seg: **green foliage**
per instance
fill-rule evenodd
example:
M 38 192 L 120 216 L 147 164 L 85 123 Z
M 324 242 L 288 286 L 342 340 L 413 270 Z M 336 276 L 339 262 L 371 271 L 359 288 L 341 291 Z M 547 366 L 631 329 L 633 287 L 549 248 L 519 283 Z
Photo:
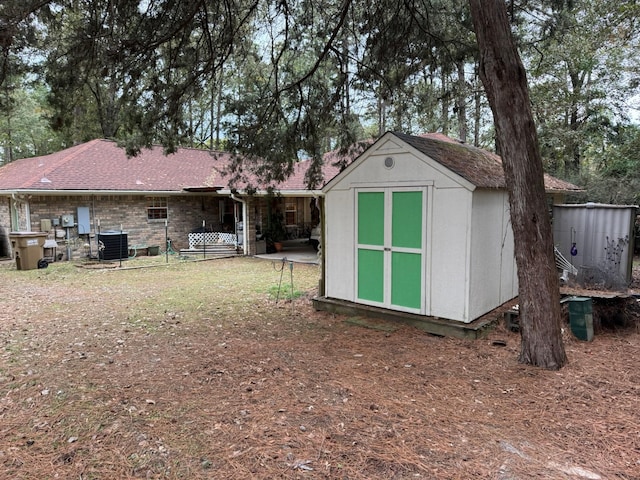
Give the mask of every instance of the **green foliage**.
M 585 189 L 585 193 L 579 194 L 572 196 L 572 202 L 578 203 L 591 202 L 624 205 L 640 205 L 640 178 L 625 178 L 623 182 L 620 178 L 608 177 L 604 177 L 596 175 L 584 175 L 574 182 Z
M 276 300 L 286 300 L 290 301 L 299 298 L 306 293 L 294 287 L 295 286 L 288 282 L 283 282 L 282 284 L 269 287 L 268 294 L 271 299 Z
M 570 181 L 585 188 L 585 192 L 574 196 L 571 201 L 578 202 L 585 202 L 589 201 L 602 203 L 636 205 L 640 203 L 640 127 L 631 125 L 612 128 L 599 150 L 591 153 L 594 159 L 591 168 L 583 170 L 579 176 L 569 177 Z
M 101 0 L 92 2 L 32 0 L 8 0 L 0 5 L 0 46 L 0 87 L 12 89 L 26 78 L 39 81 L 50 105 L 42 107 L 61 140 L 48 141 L 52 134 L 36 123 L 31 140 L 12 132 L 14 151 L 27 155 L 43 153 L 42 143 L 70 145 L 98 137 L 116 138 L 132 155 L 153 143 L 162 143 L 169 153 L 180 145 L 239 152 L 233 173 L 238 181 L 257 173 L 265 182 L 276 182 L 291 174 L 295 162 L 302 157 L 315 160 L 306 182 L 317 187 L 324 153 L 391 130 L 419 133 L 437 131 L 472 140 L 476 145 L 493 146 L 494 131 L 478 76 L 477 53 L 466 0 L 417 2 L 374 0 L 366 4 L 337 0 L 308 0 L 273 2 L 257 0 L 222 0 L 218 2 Z M 620 177 L 633 170 L 634 161 L 611 157 L 611 137 L 621 125 L 627 125 L 628 99 L 639 92 L 640 65 L 636 53 L 639 39 L 637 18 L 640 9 L 634 1 L 604 2 L 538 0 L 511 5 L 511 17 L 528 71 L 542 154 L 551 173 L 576 177 L 583 169 Z
M 540 13 L 519 27 L 529 71 L 532 100 L 537 123 L 542 155 L 547 159 L 551 172 L 560 175 L 578 175 L 583 167 L 591 167 L 603 153 L 603 144 L 616 124 L 626 121 L 628 107 L 627 100 L 635 91 L 633 69 L 638 69 L 638 63 L 634 60 L 638 37 L 637 24 L 630 2 L 612 4 L 582 0 L 569 2 L 541 2 Z
M 34 89 L 13 87 L 5 90 L 5 94 L 0 104 L 5 114 L 0 117 L 0 146 L 4 147 L 0 152 L 0 164 L 22 158 L 48 154 L 63 147 L 62 139 L 50 128 L 48 120 L 50 109 L 46 101 L 46 93 L 41 86 Z
M 608 137 L 609 141 L 606 148 L 606 154 L 599 164 L 599 170 L 605 177 L 624 178 L 629 178 L 640 177 L 640 128 L 637 126 L 620 126 Z
M 267 241 L 272 244 L 274 242 L 280 242 L 286 239 L 287 231 L 286 233 L 285 222 L 283 214 L 280 210 L 271 210 L 270 214 L 268 215 L 266 227 L 264 228 L 263 233 Z

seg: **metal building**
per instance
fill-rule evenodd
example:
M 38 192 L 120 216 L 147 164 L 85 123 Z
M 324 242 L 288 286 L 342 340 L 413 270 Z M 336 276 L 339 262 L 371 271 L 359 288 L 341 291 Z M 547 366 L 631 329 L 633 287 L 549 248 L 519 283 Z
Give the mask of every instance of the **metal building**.
M 632 266 L 634 247 L 634 228 L 637 206 L 588 203 L 584 204 L 569 204 L 553 205 L 553 220 L 554 242 L 557 248 L 562 254 L 577 270 L 577 283 L 584 286 L 613 290 L 626 288 L 632 279 Z

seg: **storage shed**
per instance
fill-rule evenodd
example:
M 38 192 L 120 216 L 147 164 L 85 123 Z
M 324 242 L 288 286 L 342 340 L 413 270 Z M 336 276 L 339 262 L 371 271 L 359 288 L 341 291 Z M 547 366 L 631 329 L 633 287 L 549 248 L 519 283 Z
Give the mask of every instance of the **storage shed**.
M 352 163 L 325 186 L 324 277 L 324 299 L 333 299 L 402 312 L 468 323 L 517 296 L 518 284 L 508 198 L 500 157 L 489 152 L 451 139 L 441 134 L 418 136 L 387 132 Z M 553 191 L 579 190 L 574 186 L 549 177 L 545 180 Z
M 560 252 L 577 270 L 577 283 L 582 286 L 607 290 L 615 290 L 626 289 L 632 280 L 632 268 L 634 248 L 634 235 L 635 223 L 638 206 L 632 205 L 617 205 L 594 203 L 584 204 L 562 204 L 553 206 L 553 232 L 555 245 Z

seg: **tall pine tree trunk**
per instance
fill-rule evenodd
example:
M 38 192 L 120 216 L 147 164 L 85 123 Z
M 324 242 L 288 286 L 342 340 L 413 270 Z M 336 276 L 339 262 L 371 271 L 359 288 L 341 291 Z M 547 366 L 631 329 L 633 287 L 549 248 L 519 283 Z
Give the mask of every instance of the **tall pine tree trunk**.
M 441 82 L 441 119 L 442 133 L 445 135 L 449 135 L 449 117 L 450 97 L 448 89 L 448 70 L 443 67 L 441 71 L 442 75 Z
M 456 102 L 458 122 L 458 136 L 461 141 L 465 143 L 467 142 L 467 130 L 466 97 L 467 90 L 466 85 L 466 81 L 464 69 L 464 61 L 461 59 L 456 62 L 456 66 L 458 75 L 457 89 Z
M 559 282 L 554 259 L 552 233 L 544 187 L 543 168 L 536 131 L 531 110 L 526 75 L 511 33 L 504 0 L 469 0 L 480 54 L 480 73 L 493 114 L 510 200 L 510 214 L 514 236 L 516 261 L 518 269 L 521 342 L 520 362 L 550 369 L 560 369 L 567 361 L 561 334 L 561 313 L 559 301 Z
M 480 144 L 480 137 L 482 114 L 482 99 L 479 76 L 479 66 L 476 64 L 474 67 L 474 105 L 475 109 L 474 116 L 474 141 L 473 145 L 479 148 Z

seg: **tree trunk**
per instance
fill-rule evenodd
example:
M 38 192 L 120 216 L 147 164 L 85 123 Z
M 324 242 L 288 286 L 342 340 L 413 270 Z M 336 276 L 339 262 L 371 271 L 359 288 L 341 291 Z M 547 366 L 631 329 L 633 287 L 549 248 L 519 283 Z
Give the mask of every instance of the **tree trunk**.
M 578 131 L 580 127 L 579 122 L 579 100 L 584 82 L 582 76 L 569 65 L 569 77 L 571 81 L 571 101 L 569 107 L 569 113 L 568 118 L 569 122 L 568 129 L 569 134 L 565 144 L 565 155 L 566 159 L 565 166 L 565 172 L 575 178 L 579 175 L 581 167 L 581 152 L 578 139 L 579 137 Z
M 561 334 L 561 311 L 559 301 L 559 281 L 555 265 L 552 234 L 544 187 L 543 169 L 536 131 L 531 110 L 526 74 L 510 30 L 505 4 L 503 0 L 469 0 L 480 56 L 480 73 L 493 114 L 510 200 L 510 215 L 514 234 L 516 262 L 518 268 L 521 341 L 520 362 L 554 370 L 562 367 L 567 361 Z
M 480 145 L 481 115 L 482 113 L 481 106 L 482 98 L 481 93 L 479 75 L 479 66 L 476 64 L 474 68 L 474 104 L 475 108 L 474 119 L 474 146 L 479 147 Z
M 458 76 L 457 93 L 456 103 L 458 122 L 458 131 L 459 139 L 466 144 L 467 140 L 466 95 L 467 91 L 465 74 L 464 69 L 464 61 L 459 59 L 456 63 Z
M 382 136 L 386 131 L 386 102 L 379 94 L 377 99 L 378 121 L 378 136 Z
M 217 88 L 216 95 L 216 105 L 215 128 L 215 149 L 220 151 L 221 147 L 221 137 L 220 139 L 221 131 L 222 107 L 222 99 L 224 84 L 224 64 L 221 64 L 218 74 L 219 75 Z
M 448 89 L 448 71 L 443 66 L 442 70 L 441 89 L 441 111 L 442 119 L 441 117 L 442 132 L 445 136 L 449 134 L 449 113 L 450 101 Z

